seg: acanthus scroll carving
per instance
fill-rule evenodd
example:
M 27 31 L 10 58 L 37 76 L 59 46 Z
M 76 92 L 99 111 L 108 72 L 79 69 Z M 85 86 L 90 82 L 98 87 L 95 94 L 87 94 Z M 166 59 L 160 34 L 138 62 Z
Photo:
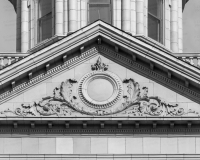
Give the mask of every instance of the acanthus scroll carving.
M 140 88 L 138 83 L 133 80 L 135 79 L 126 79 L 122 82 L 126 84 L 127 84 L 127 91 L 128 95 L 124 95 L 123 97 L 125 102 L 124 101 L 123 105 L 125 109 L 126 110 L 122 113 L 134 116 L 181 116 L 186 114 L 189 113 L 199 114 L 200 113 L 191 110 L 187 111 L 184 110 L 184 108 L 179 107 L 178 104 L 172 104 L 168 103 L 161 98 L 157 96 L 152 96 L 148 97 L 148 87 L 144 87 L 142 88 L 142 92 L 140 92 Z

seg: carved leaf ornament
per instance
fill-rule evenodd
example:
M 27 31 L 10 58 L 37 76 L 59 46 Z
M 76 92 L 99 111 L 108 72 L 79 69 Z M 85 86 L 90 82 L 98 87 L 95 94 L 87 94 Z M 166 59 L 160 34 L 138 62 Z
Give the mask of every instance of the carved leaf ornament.
M 53 92 L 53 96 L 45 97 L 38 101 L 31 104 L 22 104 L 21 107 L 14 110 L 8 109 L 1 112 L 2 115 L 7 115 L 9 112 L 16 116 L 60 116 L 58 117 L 87 115 L 90 116 L 109 116 L 113 115 L 128 116 L 180 116 L 184 115 L 188 113 L 192 113 L 196 115 L 200 113 L 190 110 L 187 112 L 176 104 L 171 104 L 166 102 L 160 98 L 156 96 L 148 96 L 148 88 L 144 86 L 141 90 L 139 84 L 132 78 L 121 81 L 115 74 L 108 71 L 108 65 L 102 63 L 100 56 L 94 65 L 91 66 L 91 72 L 82 77 L 79 83 L 74 79 L 67 79 L 66 81 L 62 82 L 60 86 L 55 88 Z M 104 79 L 108 81 L 112 86 L 114 91 L 110 97 L 106 100 L 99 102 L 94 100 L 88 96 L 87 92 L 87 88 L 91 81 L 96 79 Z M 74 86 L 77 82 L 78 86 L 78 95 L 73 95 Z M 123 95 L 123 85 L 127 93 L 127 95 Z

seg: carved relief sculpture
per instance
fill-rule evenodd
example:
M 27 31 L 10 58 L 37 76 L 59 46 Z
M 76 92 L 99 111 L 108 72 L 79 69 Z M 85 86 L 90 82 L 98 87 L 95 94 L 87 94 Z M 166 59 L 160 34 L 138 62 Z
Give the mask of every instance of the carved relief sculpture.
M 62 82 L 60 86 L 55 88 L 53 92 L 53 96 L 45 97 L 38 101 L 33 102 L 33 104 L 22 104 L 21 107 L 14 110 L 8 109 L 1 112 L 1 115 L 6 115 L 11 112 L 15 116 L 64 116 L 79 116 L 83 115 L 94 116 L 119 116 L 117 115 L 124 116 L 180 116 L 184 115 L 188 113 L 192 113 L 196 115 L 200 114 L 192 110 L 186 111 L 177 104 L 171 104 L 166 102 L 159 97 L 155 96 L 148 96 L 148 88 L 144 86 L 141 90 L 139 83 L 132 78 L 121 81 L 119 77 L 113 73 L 108 71 L 108 65 L 102 63 L 100 56 L 94 65 L 90 66 L 92 71 L 84 75 L 79 82 L 73 79 L 67 79 L 66 81 Z M 99 80 L 103 80 L 111 89 L 110 95 L 105 99 L 96 99 L 89 94 L 89 86 L 94 82 Z M 123 95 L 123 90 L 126 91 L 127 95 Z M 77 90 L 78 95 L 77 96 L 73 90 Z M 76 82 L 78 87 L 73 87 Z M 98 86 L 97 91 L 98 93 Z

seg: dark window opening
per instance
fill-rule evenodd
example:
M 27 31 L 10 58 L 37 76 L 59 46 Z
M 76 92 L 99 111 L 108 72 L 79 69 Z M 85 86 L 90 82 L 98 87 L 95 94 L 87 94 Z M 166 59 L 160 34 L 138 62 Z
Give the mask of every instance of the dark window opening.
M 153 39 L 157 41 L 162 43 L 162 5 L 163 7 L 162 2 L 162 0 L 149 0 L 148 3 L 148 36 Z
M 39 0 L 39 11 L 38 15 L 39 15 L 38 24 L 39 28 L 38 26 L 38 34 L 39 34 L 38 38 L 39 42 L 52 37 L 52 0 Z
M 111 24 L 111 7 L 110 0 L 89 0 L 89 12 L 88 10 L 89 14 L 89 24 L 92 23 L 97 20 L 100 19 L 105 22 Z

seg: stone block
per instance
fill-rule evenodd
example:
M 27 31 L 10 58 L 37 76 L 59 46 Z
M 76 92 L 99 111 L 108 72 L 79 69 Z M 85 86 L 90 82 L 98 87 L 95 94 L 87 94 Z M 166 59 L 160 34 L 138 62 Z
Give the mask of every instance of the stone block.
M 56 154 L 73 154 L 73 139 L 71 138 L 56 138 Z
M 90 138 L 73 138 L 74 154 L 90 154 L 91 152 L 90 150 L 91 146 L 90 148 L 91 140 Z
M 127 70 L 127 79 L 132 78 L 133 78 L 136 82 L 141 83 L 143 82 L 148 83 L 150 82 L 149 79 L 134 72 L 128 69 Z
M 115 73 L 123 82 L 124 78 L 125 80 L 127 76 L 125 75 L 127 75 L 126 72 L 127 72 L 126 68 L 119 65 L 115 63 L 113 64 L 109 64 L 109 68 L 108 69 L 109 71 Z
M 73 158 L 75 157 L 71 158 L 62 157 L 62 160 L 81 160 L 78 158 Z
M 0 105 L 0 111 L 3 111 L 8 109 L 9 107 L 10 110 L 14 110 L 13 109 L 14 104 L 12 103 L 4 103 Z M 6 113 L 6 115 L 7 115 L 7 114 Z
M 56 77 L 52 77 L 52 83 L 60 83 L 66 80 L 67 79 L 74 79 L 74 69 L 70 69 L 70 70 L 64 72 L 59 74 L 59 75 L 54 76 Z
M 169 102 L 176 102 L 176 100 L 177 94 L 173 91 L 157 83 L 154 83 L 154 96 L 158 96 Z
M 44 84 L 40 84 L 36 86 L 33 87 L 35 88 L 30 89 L 26 92 L 24 94 L 24 102 L 32 102 L 36 100 L 40 100 L 41 98 L 46 96 L 46 83 L 42 83 Z
M 46 89 L 47 96 L 53 96 L 53 92 L 56 87 L 58 87 L 59 88 L 61 84 L 62 83 L 46 83 L 47 88 Z
M 177 94 L 177 102 L 189 102 L 187 103 L 191 102 L 192 102 L 192 101 L 185 97 L 179 94 Z
M 196 141 L 196 154 L 200 154 L 200 138 L 199 137 L 195 139 Z
M 187 103 L 188 108 L 188 112 L 189 111 L 197 113 L 200 113 L 200 105 L 196 103 Z M 189 116 L 198 116 L 196 113 L 196 115 L 193 113 L 188 113 Z
M 75 68 L 75 77 L 74 78 L 78 81 L 87 73 L 93 71 L 91 69 L 91 65 L 90 64 L 86 64 L 84 63 L 76 67 Z
M 2 138 L 0 138 L 0 154 L 3 154 L 4 150 L 3 151 L 4 147 L 4 139 Z
M 143 139 L 141 138 L 126 138 L 126 154 L 142 154 L 143 152 Z
M 195 146 L 196 148 L 195 143 L 195 138 L 189 137 L 190 138 L 184 137 L 182 138 L 178 138 L 178 154 L 195 154 Z
M 146 154 L 160 154 L 160 139 L 159 137 L 153 138 L 155 137 L 150 137 L 148 138 L 143 138 L 143 153 Z
M 161 138 L 161 154 L 176 154 L 178 153 L 177 149 L 178 147 L 178 143 L 177 138 Z
M 21 154 L 22 152 L 22 144 L 21 140 L 22 142 L 21 138 L 4 138 L 4 154 Z
M 91 154 L 107 154 L 108 152 L 108 147 L 107 147 L 108 145 L 107 138 L 91 138 Z
M 21 95 L 19 95 L 10 100 L 9 102 L 15 102 L 13 103 L 19 102 L 23 102 L 24 97 L 22 93 Z
M 108 138 L 108 154 L 125 154 L 125 138 Z
M 17 158 L 13 157 L 10 157 L 9 160 L 19 160 L 18 156 Z M 20 157 L 20 160 L 27 160 L 24 156 L 23 158 L 21 157 Z
M 22 154 L 38 154 L 39 152 L 39 142 L 38 138 L 22 138 Z
M 55 138 L 39 138 L 39 154 L 55 154 L 56 152 L 56 142 Z

